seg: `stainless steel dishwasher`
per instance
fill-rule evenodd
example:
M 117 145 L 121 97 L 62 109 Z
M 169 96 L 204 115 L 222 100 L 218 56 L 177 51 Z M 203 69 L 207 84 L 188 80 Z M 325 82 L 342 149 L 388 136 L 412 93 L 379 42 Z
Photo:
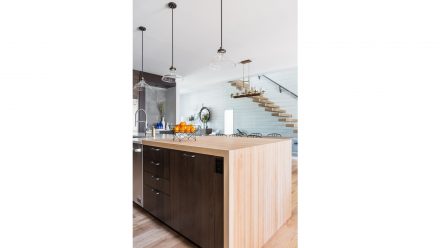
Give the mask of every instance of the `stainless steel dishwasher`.
M 142 207 L 143 207 L 143 151 L 142 144 L 133 143 L 133 202 L 134 202 Z

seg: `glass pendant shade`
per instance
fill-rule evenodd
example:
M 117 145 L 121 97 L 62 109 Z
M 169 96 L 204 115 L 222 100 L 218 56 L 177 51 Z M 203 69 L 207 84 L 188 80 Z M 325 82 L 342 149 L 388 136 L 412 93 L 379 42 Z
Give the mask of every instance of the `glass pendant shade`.
M 139 82 L 135 84 L 134 88 L 136 89 L 134 90 L 141 91 L 145 90 L 145 88 L 150 87 L 145 81 L 143 77 L 142 77 L 140 81 Z
M 175 68 L 170 68 L 169 73 L 167 74 L 162 77 L 162 81 L 169 83 L 176 83 L 176 81 L 183 78 L 183 77 L 177 74 Z
M 209 65 L 210 69 L 217 71 L 225 69 L 232 68 L 236 65 L 235 64 L 231 59 L 230 60 L 226 54 L 226 52 L 221 52 L 220 49 L 211 61 Z

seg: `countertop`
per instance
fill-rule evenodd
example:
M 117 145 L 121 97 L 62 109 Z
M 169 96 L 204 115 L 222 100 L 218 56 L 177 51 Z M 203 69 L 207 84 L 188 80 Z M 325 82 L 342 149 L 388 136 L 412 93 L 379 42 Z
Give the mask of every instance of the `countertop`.
M 198 136 L 196 141 L 192 140 L 187 140 L 179 142 L 177 141 L 173 141 L 173 135 L 156 135 L 156 138 L 148 137 L 140 139 L 136 141 L 145 145 L 185 151 L 206 154 L 220 156 L 226 155 L 229 151 L 253 147 L 263 145 L 285 142 L 291 142 L 291 138 L 257 138 L 239 137 L 217 136 Z
M 154 139 L 151 135 L 151 134 L 146 135 L 148 136 L 144 136 L 140 138 L 133 138 L 133 143 L 142 144 L 142 141 L 145 140 L 154 140 L 171 139 L 172 141 L 173 135 L 167 134 L 156 134 L 156 136 Z M 138 137 L 137 135 L 136 137 Z

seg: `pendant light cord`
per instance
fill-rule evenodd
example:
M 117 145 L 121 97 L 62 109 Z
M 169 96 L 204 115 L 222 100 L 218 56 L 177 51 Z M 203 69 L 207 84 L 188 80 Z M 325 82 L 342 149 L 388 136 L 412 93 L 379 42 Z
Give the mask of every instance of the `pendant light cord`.
M 221 1 L 221 44 L 220 48 L 222 48 L 222 0 Z
M 141 55 L 142 59 L 141 65 L 142 63 L 141 69 L 142 67 L 141 71 L 141 75 L 142 79 L 144 75 L 143 74 L 143 43 L 144 45 L 143 39 L 144 35 L 144 31 L 142 31 L 142 47 L 141 45 L 142 49 L 141 48 L 142 52 L 142 57 Z
M 173 32 L 174 34 L 173 24 L 174 22 L 173 21 L 174 9 L 172 9 L 172 63 L 171 67 L 174 68 L 173 61 L 174 63 L 173 59 L 174 57 L 173 46 L 174 42 L 173 41 L 174 37 Z

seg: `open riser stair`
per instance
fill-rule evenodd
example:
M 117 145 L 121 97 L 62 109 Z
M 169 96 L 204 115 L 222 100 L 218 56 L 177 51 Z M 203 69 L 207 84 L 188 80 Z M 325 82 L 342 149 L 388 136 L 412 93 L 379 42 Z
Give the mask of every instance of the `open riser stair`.
M 265 111 L 270 112 L 272 116 L 281 117 L 277 120 L 282 123 L 287 127 L 289 127 L 293 128 L 293 132 L 296 133 L 297 131 L 298 126 L 297 119 L 292 118 L 293 116 L 284 109 L 277 105 L 267 97 L 263 95 L 261 96 L 253 96 L 252 98 L 253 102 L 257 103 L 259 107 L 264 108 Z M 242 91 L 245 89 L 250 89 L 250 88 L 249 84 L 245 83 L 240 80 L 237 80 L 230 82 L 232 86 L 236 88 L 237 90 Z

